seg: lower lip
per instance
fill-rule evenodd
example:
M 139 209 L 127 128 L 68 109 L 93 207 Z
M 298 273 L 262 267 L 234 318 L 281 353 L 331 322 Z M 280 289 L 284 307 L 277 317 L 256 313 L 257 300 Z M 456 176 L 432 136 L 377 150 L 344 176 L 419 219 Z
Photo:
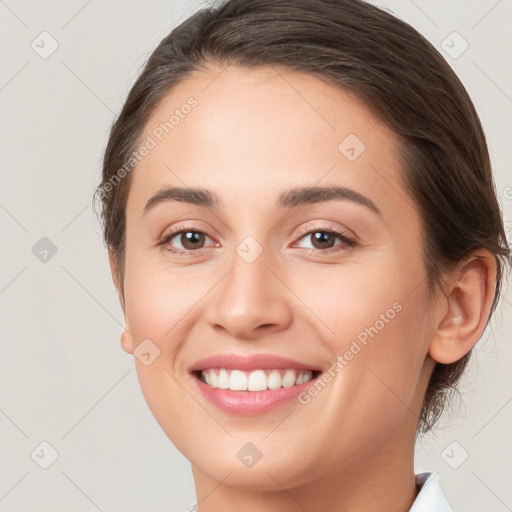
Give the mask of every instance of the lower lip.
M 286 388 L 282 387 L 275 390 L 268 389 L 263 391 L 234 391 L 226 389 L 213 388 L 205 383 L 193 374 L 192 377 L 202 394 L 213 404 L 225 412 L 243 416 L 252 416 L 262 414 L 275 408 L 291 401 L 315 382 L 318 376 L 305 383 Z

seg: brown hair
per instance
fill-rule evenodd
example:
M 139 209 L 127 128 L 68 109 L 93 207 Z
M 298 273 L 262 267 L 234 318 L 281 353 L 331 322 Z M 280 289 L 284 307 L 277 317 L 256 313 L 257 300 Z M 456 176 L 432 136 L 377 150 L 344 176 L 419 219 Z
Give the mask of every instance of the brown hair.
M 210 63 L 251 67 L 275 64 L 290 70 L 310 74 L 355 93 L 360 100 L 399 136 L 404 183 L 416 203 L 424 228 L 423 253 L 430 292 L 439 291 L 442 273 L 460 262 L 474 250 L 484 247 L 495 256 L 497 264 L 496 290 L 488 323 L 497 305 L 505 264 L 510 264 L 510 252 L 496 195 L 485 137 L 477 113 L 461 82 L 436 49 L 412 27 L 387 12 L 360 0 L 229 0 L 195 13 L 166 36 L 150 56 L 112 127 L 104 156 L 102 181 L 94 194 L 101 199 L 101 217 L 105 243 L 116 261 L 118 281 L 123 295 L 126 202 L 131 176 L 125 166 L 138 146 L 147 121 L 164 97 L 180 82 L 194 71 L 206 69 Z M 436 364 L 427 388 L 417 432 L 426 432 L 436 423 L 448 398 L 461 377 L 470 356 L 471 352 L 453 364 Z

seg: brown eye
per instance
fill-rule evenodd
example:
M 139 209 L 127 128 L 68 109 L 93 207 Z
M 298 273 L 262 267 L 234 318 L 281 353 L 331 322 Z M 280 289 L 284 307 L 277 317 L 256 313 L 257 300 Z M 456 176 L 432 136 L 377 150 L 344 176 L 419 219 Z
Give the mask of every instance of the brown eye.
M 204 242 L 205 235 L 199 232 L 187 231 L 189 232 L 184 232 L 180 234 L 179 240 L 182 245 L 184 249 L 195 249 L 202 246 Z
M 204 246 L 205 240 L 210 238 L 206 234 L 199 231 L 191 230 L 184 230 L 173 233 L 166 238 L 163 243 L 171 246 L 171 250 L 182 251 L 193 251 L 197 249 L 202 249 Z M 170 242 L 176 238 L 175 244 Z
M 333 247 L 335 240 L 336 236 L 330 232 L 318 231 L 310 234 L 313 244 L 314 248 L 321 249 L 325 249 Z
M 353 247 L 357 245 L 355 241 L 347 237 L 343 232 L 339 232 L 330 228 L 311 230 L 302 235 L 301 240 L 311 240 L 311 247 L 305 247 L 299 243 L 299 246 L 315 251 L 324 252 L 328 253 Z M 340 239 L 341 243 L 336 243 L 336 239 Z

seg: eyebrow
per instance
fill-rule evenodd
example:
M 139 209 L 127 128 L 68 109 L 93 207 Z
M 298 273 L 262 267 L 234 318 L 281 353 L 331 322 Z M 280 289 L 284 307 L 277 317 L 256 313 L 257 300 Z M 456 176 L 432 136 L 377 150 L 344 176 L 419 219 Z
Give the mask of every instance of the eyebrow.
M 363 205 L 375 213 L 381 215 L 379 208 L 368 198 L 360 193 L 348 188 L 335 186 L 323 187 L 312 186 L 310 187 L 296 187 L 282 191 L 278 197 L 277 205 L 282 208 L 292 208 L 302 205 L 328 201 L 333 200 L 348 200 Z M 147 201 L 142 214 L 145 215 L 151 210 L 159 204 L 171 201 L 178 201 L 214 209 L 218 211 L 220 203 L 216 194 L 208 190 L 199 188 L 169 187 L 165 187 L 160 190 Z

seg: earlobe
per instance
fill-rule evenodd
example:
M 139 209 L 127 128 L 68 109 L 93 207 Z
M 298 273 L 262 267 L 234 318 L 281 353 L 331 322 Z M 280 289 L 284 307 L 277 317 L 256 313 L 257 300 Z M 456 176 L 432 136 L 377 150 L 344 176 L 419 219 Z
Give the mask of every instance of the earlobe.
M 494 297 L 496 284 L 496 262 L 494 256 L 486 250 L 480 250 L 474 252 L 465 262 L 456 274 L 447 281 L 447 292 L 440 304 L 437 326 L 429 348 L 429 354 L 432 359 L 443 364 L 450 364 L 460 359 L 470 351 L 482 336 L 487 322 Z
M 121 343 L 123 350 L 129 354 L 133 354 L 134 350 L 133 341 L 133 339 L 129 332 L 127 328 L 125 328 L 121 336 Z

